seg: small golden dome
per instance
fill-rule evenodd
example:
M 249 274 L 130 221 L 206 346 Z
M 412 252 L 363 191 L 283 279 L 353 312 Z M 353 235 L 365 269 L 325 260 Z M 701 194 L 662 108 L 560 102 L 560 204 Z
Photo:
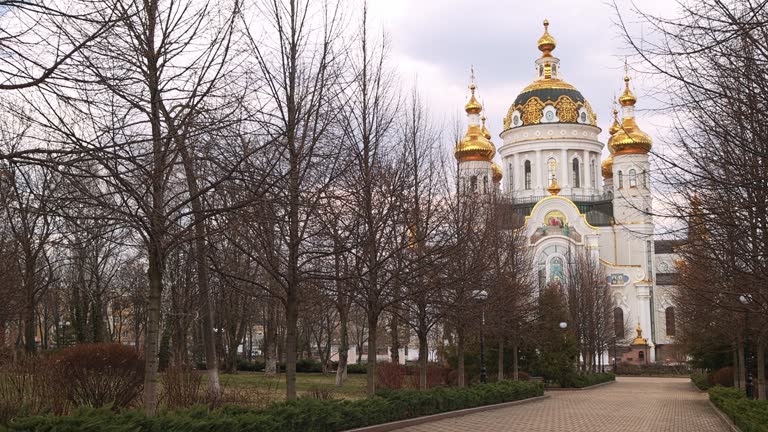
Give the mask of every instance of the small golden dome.
M 642 345 L 648 345 L 647 339 L 643 338 L 642 335 L 642 329 L 639 322 L 635 330 L 637 334 L 636 338 L 632 341 L 631 345 L 635 346 Z
M 489 140 L 492 138 L 491 134 L 487 128 L 486 125 L 486 118 L 484 114 L 481 118 L 482 124 L 482 132 L 484 137 Z
M 500 166 L 494 162 L 491 167 L 493 172 L 493 176 L 492 178 L 494 183 L 500 183 L 500 180 L 501 182 L 503 176 L 502 171 Z
M 556 47 L 556 41 L 548 32 L 549 21 L 546 18 L 543 23 L 544 27 L 544 33 L 539 39 L 537 45 L 539 50 L 543 52 L 543 57 L 550 57 L 552 52 Z
M 561 189 L 558 184 L 555 177 L 553 177 L 551 182 L 547 190 L 551 195 L 556 196 L 561 190 Z
M 625 89 L 621 96 L 617 99 L 622 106 L 634 106 L 637 100 L 636 96 L 631 92 L 629 85 L 630 77 L 626 74 L 624 78 L 625 84 Z
M 613 177 L 612 164 L 613 166 L 613 154 L 609 154 L 607 158 L 602 161 L 601 165 L 601 169 L 603 178 L 608 179 Z
M 469 125 L 465 135 L 456 145 L 454 149 L 454 155 L 456 159 L 462 162 L 467 161 L 491 161 L 495 154 L 495 146 L 484 136 L 480 125 Z
M 619 131 L 621 127 L 619 122 L 618 119 L 618 112 L 614 107 L 613 114 L 614 119 L 612 125 L 608 128 L 609 135 L 613 136 L 615 133 Z
M 614 155 L 631 154 L 647 154 L 651 150 L 653 142 L 652 138 L 640 129 L 635 120 L 634 114 L 630 108 L 630 114 L 623 118 L 618 130 L 611 136 L 608 142 L 609 149 Z M 627 107 L 634 107 L 637 98 L 632 93 L 629 87 L 629 77 L 626 75 L 624 79 L 626 86 L 624 93 L 618 99 L 622 106 Z
M 482 106 L 475 96 L 476 85 L 472 82 L 469 87 L 471 91 L 471 95 L 470 99 L 465 106 L 465 112 L 468 114 L 479 114 L 482 110 Z
M 636 123 L 634 117 L 625 117 L 621 123 L 620 130 L 610 138 L 608 144 L 609 148 L 615 155 L 630 154 L 647 154 L 651 150 L 653 141 L 651 137 L 640 129 Z

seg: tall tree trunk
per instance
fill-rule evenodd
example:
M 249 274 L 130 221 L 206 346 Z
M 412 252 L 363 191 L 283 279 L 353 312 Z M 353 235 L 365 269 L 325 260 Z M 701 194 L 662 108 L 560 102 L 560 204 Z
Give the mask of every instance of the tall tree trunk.
M 736 346 L 733 346 L 732 356 L 733 368 L 732 366 L 733 384 L 735 388 L 740 388 L 739 377 L 739 367 L 738 350 Z
M 766 400 L 768 397 L 768 393 L 766 390 L 766 374 L 765 351 L 766 342 L 764 337 L 758 338 L 757 351 L 757 386 L 756 391 L 757 399 L 762 400 Z
M 162 260 L 161 253 L 156 245 L 152 244 L 150 248 L 148 276 L 149 280 L 149 292 L 147 304 L 147 318 L 145 342 L 145 368 L 144 391 L 144 408 L 147 415 L 152 416 L 156 414 L 158 404 L 157 393 L 159 358 L 159 350 L 162 280 Z
M 737 347 L 738 371 L 738 383 L 737 388 L 741 389 L 742 391 L 746 391 L 746 380 L 745 357 L 745 349 L 743 341 L 739 340 Z
M 191 200 L 195 237 L 193 250 L 197 273 L 197 281 L 200 310 L 202 321 L 202 338 L 205 352 L 208 383 L 207 388 L 210 401 L 218 401 L 221 396 L 221 389 L 213 330 L 213 309 L 211 305 L 211 298 L 207 260 L 207 247 L 205 221 L 196 171 L 194 165 L 194 161 L 186 145 L 189 141 L 179 136 L 177 141 L 184 167 L 188 190 Z
M 286 397 L 289 401 L 297 399 L 296 379 L 296 369 L 298 342 L 298 301 L 297 296 L 293 289 L 289 289 L 286 306 L 286 330 L 285 353 L 286 363 L 285 367 L 286 373 Z
M 517 341 L 516 340 L 513 344 L 512 350 L 513 356 L 513 380 L 518 382 L 519 378 L 519 358 L 518 353 L 519 349 Z
M 35 299 L 35 285 L 36 281 L 34 276 L 35 272 L 35 259 L 30 257 L 28 253 L 25 265 L 24 283 L 26 294 L 26 301 L 24 311 L 24 332 L 25 352 L 32 353 L 36 351 L 36 344 Z
M 423 329 L 418 333 L 419 345 L 419 362 L 420 366 L 419 377 L 419 388 L 426 391 L 428 382 L 427 383 L 428 365 L 428 343 L 427 332 Z
M 370 396 L 374 395 L 376 390 L 376 359 L 377 341 L 378 319 L 379 315 L 372 310 L 368 312 L 368 320 L 369 332 L 368 341 L 367 374 L 367 394 Z
M 458 387 L 466 387 L 465 378 L 465 356 L 464 337 L 463 330 L 457 328 L 457 342 L 458 372 L 457 381 Z
M 348 319 L 348 307 L 342 306 L 339 310 L 340 327 L 339 334 L 340 341 L 338 351 L 339 360 L 336 375 L 336 386 L 342 386 L 347 377 L 347 370 L 349 351 Z
M 267 319 L 265 331 L 265 375 L 270 376 L 275 375 L 278 371 L 277 362 L 278 364 L 278 354 L 277 350 L 278 346 L 277 315 L 275 300 L 270 297 L 267 301 Z
M 391 345 L 390 350 L 390 354 L 391 362 L 395 364 L 400 364 L 399 348 L 400 350 L 399 329 L 399 322 L 396 314 L 392 314 L 392 317 L 390 323 Z
M 499 341 L 498 352 L 498 363 L 497 367 L 498 371 L 497 380 L 502 382 L 504 379 L 504 341 L 501 337 Z

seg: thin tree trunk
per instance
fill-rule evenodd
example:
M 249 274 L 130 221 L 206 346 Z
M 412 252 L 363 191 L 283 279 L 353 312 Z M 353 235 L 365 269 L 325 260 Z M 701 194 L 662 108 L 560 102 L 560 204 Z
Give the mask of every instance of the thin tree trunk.
M 336 386 L 342 386 L 347 377 L 347 370 L 349 351 L 348 319 L 348 308 L 345 306 L 340 308 L 339 312 L 340 324 L 340 332 L 339 336 L 340 340 L 338 356 L 339 354 L 339 360 L 336 375 Z
M 373 311 L 369 311 L 368 316 L 369 333 L 368 340 L 367 385 L 367 394 L 370 396 L 374 395 L 376 390 L 376 375 L 377 371 L 376 364 L 377 337 L 378 323 L 378 316 Z
M 513 344 L 512 350 L 513 354 L 513 380 L 518 382 L 519 378 L 519 366 L 518 347 L 518 343 L 515 341 Z
M 460 388 L 466 386 L 465 379 L 465 364 L 464 339 L 462 330 L 457 330 L 457 345 L 458 367 L 458 371 L 457 383 Z
M 738 349 L 734 346 L 732 358 L 733 364 L 732 370 L 733 372 L 733 384 L 736 388 L 740 388 L 739 377 L 739 368 Z
M 296 295 L 293 290 L 289 290 L 286 307 L 286 340 L 285 353 L 286 363 L 285 367 L 286 373 L 286 398 L 289 400 L 295 400 L 297 396 L 296 381 L 296 370 L 298 339 L 298 328 L 297 324 L 298 318 L 298 300 Z
M 501 337 L 499 341 L 498 354 L 498 364 L 497 368 L 498 370 L 497 381 L 504 381 L 504 341 Z
M 745 358 L 745 348 L 743 342 L 739 340 L 737 349 L 738 361 L 738 375 L 739 377 L 738 388 L 742 390 L 742 391 L 746 391 L 746 372 L 744 360 Z
M 161 311 L 162 277 L 162 258 L 156 245 L 151 245 L 150 251 L 148 275 L 149 279 L 149 292 L 147 306 L 147 320 L 145 342 L 145 369 L 144 392 L 144 408 L 147 415 L 152 416 L 156 414 L 158 404 L 157 393 L 159 358 L 160 319 Z
M 428 368 L 428 342 L 427 335 L 426 331 L 420 331 L 418 335 L 419 343 L 419 362 L 420 366 L 419 375 L 419 388 L 422 390 L 426 390 L 428 384 L 427 380 Z
M 182 159 L 190 197 L 194 223 L 195 239 L 193 248 L 197 273 L 198 291 L 202 321 L 202 336 L 205 354 L 208 380 L 208 396 L 212 402 L 218 401 L 221 396 L 221 390 L 213 329 L 213 309 L 211 305 L 211 296 L 209 282 L 207 259 L 206 228 L 205 228 L 203 210 L 194 162 L 186 146 L 187 140 L 178 139 L 179 148 Z
M 759 338 L 757 346 L 757 388 L 756 394 L 758 400 L 766 400 L 768 397 L 768 393 L 766 390 L 766 376 L 765 353 L 765 343 L 764 338 Z
M 395 364 L 400 364 L 399 348 L 400 350 L 399 329 L 399 322 L 396 314 L 392 314 L 390 325 L 391 343 L 390 354 L 391 362 Z

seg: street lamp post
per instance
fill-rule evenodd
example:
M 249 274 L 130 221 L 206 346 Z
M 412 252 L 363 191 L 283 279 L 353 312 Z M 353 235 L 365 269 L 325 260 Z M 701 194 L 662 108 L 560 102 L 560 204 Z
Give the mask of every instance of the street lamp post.
M 484 384 L 487 383 L 487 372 L 485 362 L 484 330 L 485 322 L 485 301 L 488 296 L 487 292 L 484 290 L 480 290 L 475 293 L 475 297 L 480 301 L 481 305 L 481 316 L 480 339 L 480 382 Z
M 749 350 L 749 346 L 747 336 L 744 340 L 745 345 L 743 362 L 744 361 L 746 376 L 746 395 L 748 399 L 754 399 L 754 380 L 752 372 L 752 355 Z M 746 325 L 749 311 L 748 308 L 753 300 L 751 294 L 746 293 L 739 296 L 739 302 L 745 306 L 744 317 L 744 321 Z M 747 330 L 745 327 L 745 334 Z

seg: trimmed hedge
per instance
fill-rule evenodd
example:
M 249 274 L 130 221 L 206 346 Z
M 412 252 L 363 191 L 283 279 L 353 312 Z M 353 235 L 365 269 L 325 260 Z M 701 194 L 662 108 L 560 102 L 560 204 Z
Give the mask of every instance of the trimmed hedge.
M 574 376 L 572 380 L 573 387 L 578 388 L 582 388 L 591 386 L 611 381 L 615 381 L 615 375 L 612 373 L 588 373 L 590 374 L 578 375 Z
M 308 398 L 274 403 L 270 407 L 260 410 L 229 406 L 210 411 L 202 407 L 171 412 L 164 412 L 155 417 L 147 417 L 135 411 L 116 414 L 107 409 L 78 410 L 74 415 L 66 417 L 42 416 L 17 419 L 10 424 L 9 430 L 37 432 L 95 432 L 99 431 L 122 432 L 227 432 L 231 431 L 248 432 L 334 432 L 455 410 L 519 400 L 543 395 L 543 386 L 538 383 L 503 381 L 497 383 L 480 385 L 464 388 L 439 388 L 423 391 L 382 391 L 374 397 L 355 401 L 323 400 Z
M 739 389 L 716 386 L 709 390 L 709 397 L 713 404 L 726 414 L 742 432 L 768 432 L 768 401 L 760 401 L 747 399 L 744 393 Z
M 703 390 L 707 390 L 711 387 L 709 381 L 707 374 L 699 372 L 693 372 L 690 377 L 692 382 L 698 389 Z

